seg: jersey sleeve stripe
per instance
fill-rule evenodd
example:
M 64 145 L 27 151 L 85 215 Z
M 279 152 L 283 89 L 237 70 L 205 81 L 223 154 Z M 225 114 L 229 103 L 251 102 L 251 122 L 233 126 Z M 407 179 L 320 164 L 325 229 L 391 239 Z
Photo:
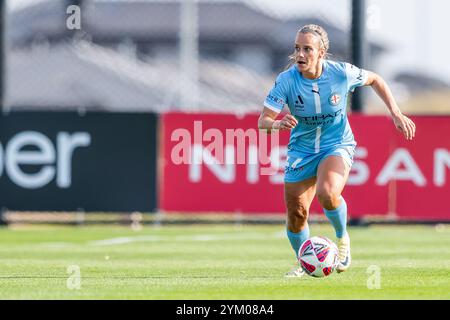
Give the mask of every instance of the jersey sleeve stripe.
M 271 105 L 265 101 L 264 104 L 264 106 L 273 111 L 279 113 L 281 112 L 281 110 Z

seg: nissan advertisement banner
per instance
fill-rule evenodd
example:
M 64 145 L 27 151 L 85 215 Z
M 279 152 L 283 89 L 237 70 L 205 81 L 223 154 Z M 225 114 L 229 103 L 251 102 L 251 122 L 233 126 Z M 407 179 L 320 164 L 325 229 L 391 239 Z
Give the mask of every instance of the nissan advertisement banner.
M 0 117 L 0 207 L 12 210 L 59 211 L 73 211 L 77 210 L 96 211 L 153 211 L 156 207 L 156 141 L 157 117 L 152 114 L 104 113 L 87 113 L 81 116 L 76 113 L 16 112 Z
M 271 213 L 285 214 L 283 197 L 283 171 L 289 136 L 288 132 L 279 132 L 269 135 L 257 129 L 257 115 L 238 117 L 231 115 L 169 113 L 162 116 L 163 144 L 163 175 L 160 196 L 160 208 L 169 212 L 221 212 L 254 214 Z M 352 115 L 350 121 L 358 145 L 351 173 L 343 195 L 347 201 L 351 218 L 356 218 L 368 215 L 411 220 L 450 220 L 450 207 L 443 205 L 442 199 L 446 199 L 450 194 L 450 134 L 449 117 L 412 117 L 418 127 L 414 141 L 406 141 L 401 133 L 397 131 L 389 117 Z M 315 199 L 311 211 L 322 214 L 318 203 Z

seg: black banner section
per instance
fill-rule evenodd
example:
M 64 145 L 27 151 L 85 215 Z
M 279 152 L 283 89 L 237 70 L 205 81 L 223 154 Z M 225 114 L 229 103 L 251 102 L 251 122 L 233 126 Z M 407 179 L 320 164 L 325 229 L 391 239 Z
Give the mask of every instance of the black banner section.
M 368 311 L 378 319 L 385 317 L 386 310 L 398 308 L 410 319 L 421 308 L 433 308 L 433 310 L 441 310 L 444 314 L 448 309 L 448 301 L 435 301 L 427 300 L 425 296 L 423 301 L 417 300 L 263 300 L 259 301 L 251 300 L 113 300 L 15 300 L 6 300 L 0 301 L 0 307 L 4 310 L 10 310 L 19 315 L 28 310 L 33 310 L 33 314 L 43 314 L 49 319 L 58 319 L 55 312 L 49 314 L 48 310 L 56 310 L 60 308 L 63 312 L 69 309 L 74 317 L 83 317 L 86 313 L 85 309 L 89 308 L 89 314 L 100 317 L 111 316 L 116 319 L 129 317 L 129 309 L 144 313 L 150 311 L 159 317 L 152 316 L 148 319 L 238 319 L 279 319 L 283 320 L 290 319 L 296 319 L 298 314 L 302 314 L 302 318 L 313 319 L 319 314 L 333 315 L 335 310 L 343 307 L 354 310 L 361 307 Z
M 48 211 L 74 211 L 79 210 L 108 212 L 129 211 L 153 212 L 157 206 L 156 201 L 157 115 L 145 113 L 88 113 L 81 115 L 74 113 L 32 112 L 14 112 L 0 117 L 0 207 L 13 210 Z

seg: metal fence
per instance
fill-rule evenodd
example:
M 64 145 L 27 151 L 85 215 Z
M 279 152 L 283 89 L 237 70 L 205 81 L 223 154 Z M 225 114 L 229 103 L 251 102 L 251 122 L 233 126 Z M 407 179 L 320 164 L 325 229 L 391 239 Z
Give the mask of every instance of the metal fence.
M 258 112 L 277 74 L 282 71 L 292 50 L 295 33 L 300 26 L 309 23 L 316 23 L 325 27 L 330 36 L 332 59 L 350 61 L 350 44 L 351 0 L 287 1 L 244 0 L 240 1 L 206 1 L 185 0 L 181 1 L 35 0 L 8 0 L 7 25 L 6 79 L 5 110 L 37 110 L 159 111 L 174 110 L 237 113 Z M 381 0 L 367 1 L 366 17 L 368 52 L 366 68 L 378 72 L 388 80 L 402 109 L 410 113 L 450 113 L 448 103 L 450 78 L 438 61 L 440 52 L 447 52 L 446 44 L 438 34 L 446 30 L 439 25 L 444 22 L 439 14 L 448 4 L 442 0 L 414 1 L 400 0 L 389 4 Z M 368 96 L 366 108 L 367 113 L 384 113 L 385 109 L 380 99 L 365 87 Z

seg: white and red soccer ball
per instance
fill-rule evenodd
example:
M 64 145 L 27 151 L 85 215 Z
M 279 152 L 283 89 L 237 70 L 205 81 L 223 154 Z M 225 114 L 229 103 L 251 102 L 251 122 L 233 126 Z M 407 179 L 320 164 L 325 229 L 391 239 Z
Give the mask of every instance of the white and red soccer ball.
M 336 268 L 339 262 L 338 253 L 338 249 L 335 243 L 324 237 L 315 236 L 308 239 L 302 244 L 299 250 L 298 260 L 302 268 L 305 272 L 307 274 L 314 277 L 324 277 L 330 275 Z

